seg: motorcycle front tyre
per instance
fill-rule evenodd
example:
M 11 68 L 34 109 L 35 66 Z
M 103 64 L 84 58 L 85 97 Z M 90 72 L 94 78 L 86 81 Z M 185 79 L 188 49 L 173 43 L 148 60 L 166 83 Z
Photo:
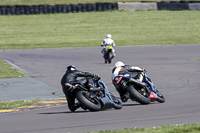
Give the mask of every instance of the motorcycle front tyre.
M 130 84 L 127 88 L 127 92 L 128 91 L 131 98 L 134 99 L 141 104 L 149 104 L 150 102 L 150 97 L 146 97 L 141 94 L 131 85 Z
M 122 108 L 122 104 L 111 92 L 110 94 L 112 99 L 114 103 L 114 104 L 113 108 L 116 109 L 121 109 Z
M 83 105 L 83 106 L 91 111 L 97 111 L 101 110 L 101 105 L 100 101 L 99 101 L 96 99 L 95 98 L 91 99 L 86 92 L 87 91 L 78 91 L 76 95 L 76 97 L 80 104 Z
M 159 92 L 157 94 L 158 97 L 157 100 L 159 103 L 164 103 L 165 101 L 165 99 L 163 95 Z

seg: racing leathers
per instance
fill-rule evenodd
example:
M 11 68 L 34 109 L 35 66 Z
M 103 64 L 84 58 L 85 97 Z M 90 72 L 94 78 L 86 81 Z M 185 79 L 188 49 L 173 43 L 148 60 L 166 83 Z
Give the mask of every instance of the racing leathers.
M 106 38 L 102 41 L 101 46 L 102 47 L 104 48 L 100 51 L 104 54 L 106 53 L 106 49 L 110 46 L 114 47 L 112 49 L 112 58 L 114 58 L 116 56 L 114 46 L 115 48 L 115 44 L 114 40 L 113 40 L 110 38 Z
M 114 84 L 114 80 L 116 76 L 120 76 L 120 75 L 122 76 L 126 74 L 132 73 L 133 72 L 137 72 L 137 76 L 134 78 L 136 79 L 141 82 L 142 82 L 145 69 L 135 66 L 132 66 L 126 65 L 124 66 L 114 67 L 112 71 L 112 79 L 113 83 L 121 98 L 122 102 L 126 102 L 129 98 L 129 94 L 123 89 L 115 85 L 117 84 Z
M 76 94 L 74 94 L 73 90 L 72 92 L 73 88 L 72 83 L 76 81 L 81 82 L 82 82 L 81 80 L 77 80 L 78 77 L 86 77 L 87 82 L 84 84 L 88 84 L 87 85 L 90 89 L 94 88 L 94 83 L 92 78 L 97 78 L 98 76 L 99 75 L 92 74 L 88 72 L 84 72 L 77 70 L 73 70 L 75 71 L 66 71 L 66 72 L 63 76 L 61 80 L 61 82 L 62 88 L 68 102 L 68 106 L 69 108 L 72 112 L 76 110 L 76 109 L 80 107 L 80 104 L 79 103 L 75 103 Z

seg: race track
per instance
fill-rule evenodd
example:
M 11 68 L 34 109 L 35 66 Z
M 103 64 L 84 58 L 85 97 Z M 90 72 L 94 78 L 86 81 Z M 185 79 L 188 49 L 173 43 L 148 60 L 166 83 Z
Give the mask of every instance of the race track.
M 115 61 L 120 60 L 127 64 L 139 66 L 145 68 L 149 77 L 151 78 L 156 86 L 165 97 L 166 101 L 163 105 L 156 102 L 148 105 L 141 105 L 135 102 L 129 100 L 127 103 L 123 103 L 123 108 L 119 110 L 110 109 L 105 111 L 93 112 L 84 111 L 80 108 L 76 113 L 71 113 L 66 105 L 57 107 L 10 113 L 4 113 L 0 114 L 0 133 L 82 133 L 95 131 L 142 127 L 146 127 L 166 125 L 184 124 L 189 123 L 200 123 L 200 62 L 200 44 L 194 44 L 182 45 L 130 46 L 116 47 L 117 56 L 116 57 L 111 64 L 104 64 L 100 47 L 78 48 L 65 48 L 22 50 L 0 50 L 0 57 L 9 61 L 16 65 L 33 78 L 51 86 L 55 89 L 55 95 L 61 92 L 60 80 L 64 72 L 67 65 L 74 64 L 78 69 L 95 73 L 100 75 L 112 93 L 113 92 L 117 97 L 118 95 L 111 82 L 111 71 Z

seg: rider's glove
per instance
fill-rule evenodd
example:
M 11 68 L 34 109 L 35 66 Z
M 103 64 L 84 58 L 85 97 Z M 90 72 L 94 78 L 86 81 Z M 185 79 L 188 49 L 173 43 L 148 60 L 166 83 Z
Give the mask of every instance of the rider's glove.
M 147 72 L 146 69 L 142 68 L 143 72 L 147 73 L 145 72 Z
M 101 47 L 103 47 L 103 44 L 101 44 Z
M 93 77 L 95 81 L 99 79 L 100 77 L 96 74 L 94 74 Z
M 70 92 L 72 92 L 75 87 L 75 86 L 72 85 L 68 83 L 66 83 L 65 86 L 67 87 L 67 91 Z

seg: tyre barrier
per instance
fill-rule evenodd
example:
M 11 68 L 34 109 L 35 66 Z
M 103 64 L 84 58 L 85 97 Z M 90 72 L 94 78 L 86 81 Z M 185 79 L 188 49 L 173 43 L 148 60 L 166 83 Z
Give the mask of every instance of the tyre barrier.
M 158 10 L 170 10 L 175 11 L 182 10 L 200 10 L 200 1 L 163 1 L 161 2 L 157 2 L 157 6 Z M 194 6 L 194 9 L 193 8 Z
M 200 10 L 200 1 L 162 1 L 160 2 L 128 2 L 130 3 L 128 6 L 126 2 L 112 3 L 105 3 L 85 4 L 81 4 L 73 5 L 75 4 L 67 5 L 26 5 L 4 6 L 0 6 L 0 15 L 23 15 L 42 14 L 46 14 L 65 13 L 69 13 L 86 12 L 99 11 L 118 10 L 128 10 L 132 11 L 137 10 Z
M 169 2 L 161 1 L 163 2 L 158 2 L 157 4 L 158 10 L 173 10 L 171 11 L 175 10 L 173 11 L 178 10 L 189 10 L 189 2 L 184 1 L 186 2 L 177 2 L 171 1 L 173 2 Z
M 40 14 L 47 14 L 64 13 L 69 13 L 86 12 L 99 11 L 116 10 L 118 9 L 118 4 L 116 3 L 98 3 L 94 4 L 81 4 L 73 5 L 75 4 L 67 5 L 30 5 L 32 6 L 24 5 L 6 6 L 0 6 L 0 15 L 23 15 Z

